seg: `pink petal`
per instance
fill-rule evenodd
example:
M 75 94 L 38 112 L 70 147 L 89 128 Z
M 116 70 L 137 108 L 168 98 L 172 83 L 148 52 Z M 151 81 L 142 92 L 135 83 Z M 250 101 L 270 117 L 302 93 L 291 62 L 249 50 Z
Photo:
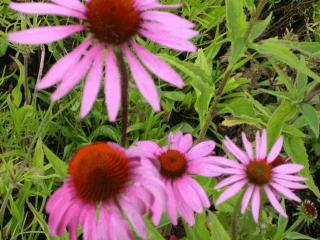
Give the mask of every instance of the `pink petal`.
M 298 164 L 286 163 L 288 164 L 283 164 L 276 167 L 272 169 L 273 174 L 274 173 L 287 174 L 291 174 L 296 173 L 303 169 L 304 168 L 303 165 Z
M 187 159 L 190 160 L 191 160 L 203 157 L 208 155 L 212 153 L 215 147 L 215 142 L 213 141 L 205 141 L 198 144 L 191 148 L 189 152 L 186 155 Z
M 232 185 L 225 190 L 219 197 L 216 202 L 216 205 L 218 205 L 229 199 L 238 193 L 242 188 L 244 186 L 249 182 L 245 179 L 245 180 L 240 181 Z
M 307 178 L 299 176 L 295 176 L 291 175 L 281 174 L 273 173 L 272 176 L 272 178 L 277 178 L 286 180 L 291 181 L 306 181 L 307 179 Z
M 176 180 L 174 184 L 176 184 L 178 192 L 179 192 L 180 196 L 181 199 L 184 200 L 185 204 L 189 206 L 192 210 L 198 213 L 201 213 L 202 211 L 202 206 L 201 201 L 198 196 L 196 192 L 188 183 L 188 182 L 184 179 L 188 177 L 184 177 L 184 178 L 177 180 Z
M 194 214 L 192 210 L 189 206 L 185 204 L 185 202 L 183 198 L 182 199 L 178 190 L 177 191 L 177 187 L 174 183 L 173 186 L 173 190 L 175 197 L 176 195 L 176 200 L 177 204 L 176 206 L 178 211 L 181 215 L 187 222 L 190 226 L 193 226 L 195 222 L 194 218 Z
M 128 149 L 129 153 L 131 153 L 131 155 L 139 156 L 143 156 L 149 158 L 154 158 L 156 153 L 157 154 L 160 150 L 160 148 L 155 142 L 145 140 L 147 141 L 140 141 L 136 142 L 133 146 Z
M 102 75 L 103 65 L 103 49 L 101 46 L 100 49 L 97 54 L 95 59 L 94 59 L 92 67 L 89 72 L 88 76 L 85 82 L 82 99 L 81 109 L 80 113 L 80 117 L 83 118 L 89 113 L 97 97 L 99 92 Z
M 242 141 L 245 148 L 248 156 L 250 158 L 248 159 L 252 159 L 254 158 L 253 153 L 253 149 L 251 144 L 248 140 L 244 132 L 242 132 Z
M 129 66 L 134 79 L 138 88 L 140 92 L 143 96 L 150 104 L 152 107 L 154 111 L 160 111 L 160 102 L 157 90 L 152 79 L 151 79 L 149 75 L 143 67 L 137 60 L 127 47 L 126 49 L 125 47 L 125 53 L 128 60 Z
M 186 177 L 185 180 L 187 183 L 188 184 L 195 190 L 199 197 L 201 201 L 203 206 L 207 208 L 211 207 L 210 206 L 210 202 L 207 196 L 207 195 L 203 189 L 198 183 L 198 182 L 190 177 Z
M 87 55 L 83 57 L 79 63 L 74 67 L 70 73 L 70 75 L 66 75 L 59 86 L 52 95 L 51 98 L 54 102 L 55 101 L 59 99 L 65 95 L 78 84 L 90 68 L 93 61 L 93 57 L 99 53 L 100 49 L 97 45 L 96 45 L 89 50 Z
M 251 198 L 254 188 L 254 185 L 250 184 L 247 190 L 246 190 L 242 200 L 241 207 L 241 213 L 244 214 L 247 207 Z
M 35 87 L 39 90 L 44 89 L 50 87 L 55 84 L 61 81 L 61 80 L 66 72 L 73 66 L 77 63 L 84 52 L 90 45 L 92 43 L 92 39 L 87 39 L 71 52 L 62 58 L 52 66 L 48 72 L 45 76 Z
M 134 228 L 137 233 L 140 237 L 146 238 L 147 236 L 147 232 L 145 224 L 142 216 L 137 212 L 136 211 L 132 205 L 126 201 L 122 200 L 120 203 L 124 210 L 127 215 L 127 216 Z
M 13 33 L 8 34 L 8 40 L 15 43 L 26 44 L 45 44 L 54 42 L 62 39 L 68 37 L 68 36 L 85 29 L 85 25 L 78 25 L 58 26 L 40 27 L 32 29 L 25 30 Z
M 272 205 L 280 214 L 286 218 L 287 218 L 287 215 L 281 205 L 278 201 L 276 197 L 272 191 L 268 186 L 269 185 L 265 185 L 264 188 L 264 189 L 269 200 Z
M 259 158 L 257 155 L 258 160 L 264 160 L 266 158 L 267 154 L 267 135 L 266 130 L 265 128 L 262 132 L 261 139 L 260 150 L 260 154 Z
M 232 154 L 240 161 L 244 164 L 247 164 L 249 161 L 248 157 L 244 154 L 242 150 L 237 147 L 227 136 L 225 140 L 223 140 L 223 143 L 227 150 Z
M 242 169 L 246 169 L 246 167 L 244 165 L 240 164 L 237 162 L 233 160 L 230 160 L 224 157 L 218 157 L 214 156 L 216 157 L 207 157 L 211 159 L 212 159 L 212 163 L 215 163 L 217 165 L 223 165 L 234 168 Z
M 172 182 L 170 181 L 169 180 L 166 184 L 166 189 L 168 193 L 168 197 L 167 206 L 168 215 L 170 219 L 174 225 L 177 225 L 178 221 L 177 223 L 176 201 L 174 193 L 172 187 Z
M 86 18 L 84 14 L 78 11 L 77 11 L 53 4 L 47 3 L 19 3 L 11 2 L 9 6 L 11 8 L 19 12 L 29 14 L 40 14 L 47 15 L 45 14 L 52 15 L 65 16 L 69 17 L 73 17 L 81 19 L 85 19 Z
M 218 176 L 225 172 L 225 170 L 221 168 L 215 166 L 211 164 L 199 164 L 201 165 L 194 163 L 196 164 L 189 165 L 187 170 L 189 174 L 197 175 L 201 176 L 212 177 Z M 233 168 L 232 170 L 232 174 L 238 171 L 233 171 Z
M 285 187 L 276 183 L 272 182 L 269 184 L 276 190 L 283 195 L 289 199 L 299 202 L 301 202 L 300 198 L 293 193 L 292 191 Z
M 191 28 L 195 27 L 195 24 L 175 14 L 167 12 L 161 11 L 147 11 L 142 13 L 142 18 L 146 21 L 153 21 L 158 22 L 164 25 L 171 26 L 173 26 L 181 28 Z
M 215 189 L 220 189 L 224 187 L 239 181 L 244 179 L 245 177 L 245 175 L 233 175 L 231 176 L 227 178 L 226 178 L 220 182 L 215 186 Z
M 308 188 L 308 187 L 302 184 L 294 182 L 284 180 L 280 179 L 273 178 L 273 180 L 274 182 L 287 188 L 298 189 L 304 189 Z
M 256 158 L 259 159 L 260 153 L 261 147 L 260 149 L 261 145 L 261 140 L 260 133 L 258 130 L 256 133 Z
M 121 80 L 115 56 L 114 51 L 110 46 L 108 49 L 106 62 L 105 83 L 105 103 L 107 107 L 108 111 L 109 120 L 113 123 L 116 119 L 117 115 L 120 108 L 121 100 Z
M 182 6 L 182 4 L 173 4 L 167 5 L 169 4 L 165 5 L 158 4 L 154 3 L 156 4 L 150 4 L 143 7 L 143 10 L 158 9 L 174 9 L 181 8 Z
M 179 74 L 177 74 L 175 70 L 174 70 L 165 62 L 156 56 L 146 49 L 134 42 L 132 42 L 132 46 L 133 46 L 137 54 L 140 58 L 143 64 L 152 72 L 161 79 L 167 82 L 180 88 L 184 87 L 184 83 L 182 79 Z
M 257 223 L 259 218 L 260 208 L 260 188 L 257 186 L 256 185 L 253 193 L 251 205 L 252 209 L 252 214 L 255 221 Z
M 69 1 L 63 0 L 51 0 L 51 2 L 53 2 L 59 5 L 72 9 L 79 11 L 83 13 L 85 13 L 87 12 L 87 8 L 78 0 L 67 0 Z
M 276 142 L 271 149 L 269 153 L 267 158 L 267 162 L 270 163 L 274 161 L 276 159 L 280 152 L 282 148 L 283 142 L 283 136 L 280 136 L 277 140 Z
M 186 134 L 182 136 L 180 140 L 176 145 L 176 149 L 183 153 L 186 153 L 191 148 L 193 143 L 192 136 L 191 134 Z
M 159 44 L 172 49 L 180 51 L 195 52 L 197 49 L 195 45 L 190 42 L 186 41 L 188 40 L 182 41 L 180 40 L 182 39 L 168 39 L 164 36 L 159 36 L 159 34 L 153 33 L 142 29 L 141 31 L 140 29 L 140 34 L 146 38 Z
M 168 143 L 171 145 L 175 145 L 175 144 L 177 145 L 180 141 L 181 137 L 182 139 L 183 133 L 180 131 L 176 131 L 178 132 L 170 132 L 168 136 Z

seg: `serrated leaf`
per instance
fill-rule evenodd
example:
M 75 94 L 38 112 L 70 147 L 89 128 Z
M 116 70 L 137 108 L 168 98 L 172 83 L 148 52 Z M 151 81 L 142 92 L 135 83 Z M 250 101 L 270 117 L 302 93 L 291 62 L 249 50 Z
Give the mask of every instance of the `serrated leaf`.
M 300 164 L 304 166 L 304 168 L 301 172 L 301 175 L 307 178 L 308 179 L 306 183 L 307 185 L 314 194 L 319 198 L 320 198 L 320 192 L 318 188 L 315 184 L 309 169 L 309 163 L 307 151 L 304 145 L 304 142 L 302 138 L 292 137 L 290 137 L 285 140 L 285 142 L 284 146 L 286 151 L 289 155 L 291 158 L 293 162 Z

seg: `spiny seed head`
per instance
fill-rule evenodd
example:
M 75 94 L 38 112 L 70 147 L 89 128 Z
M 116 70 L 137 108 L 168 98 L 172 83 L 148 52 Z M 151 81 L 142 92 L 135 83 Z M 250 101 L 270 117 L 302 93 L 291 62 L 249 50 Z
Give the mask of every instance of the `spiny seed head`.
M 87 5 L 88 12 L 87 13 L 88 28 L 93 34 L 96 39 L 103 43 L 107 44 L 116 45 L 120 45 L 126 42 L 132 38 L 138 31 L 140 27 L 141 23 L 141 16 L 140 12 L 135 8 L 134 1 L 136 0 L 91 0 Z
M 129 172 L 128 159 L 123 152 L 107 143 L 100 142 L 85 146 L 79 149 L 72 159 L 69 164 L 69 172 L 78 197 L 87 202 L 98 202 L 116 198 L 117 196 L 123 189 L 129 180 Z

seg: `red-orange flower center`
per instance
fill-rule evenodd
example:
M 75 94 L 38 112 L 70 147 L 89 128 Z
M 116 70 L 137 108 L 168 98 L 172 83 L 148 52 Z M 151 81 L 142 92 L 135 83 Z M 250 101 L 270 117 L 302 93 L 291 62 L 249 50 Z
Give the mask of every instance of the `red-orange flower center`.
M 287 162 L 287 158 L 281 157 L 282 156 L 277 156 L 275 160 L 271 163 L 272 167 L 276 167 L 280 165 L 285 164 Z
M 271 176 L 272 166 L 265 161 L 266 160 L 260 161 L 256 161 L 256 160 L 251 162 L 247 165 L 246 174 L 247 172 L 247 177 L 249 180 L 249 182 L 259 185 L 263 185 L 269 182 L 271 178 Z
M 162 176 L 173 179 L 181 177 L 185 172 L 187 168 L 187 162 L 185 158 L 179 151 L 173 150 L 169 150 L 162 154 L 161 154 L 159 159 L 160 161 L 160 172 Z
M 88 10 L 87 15 L 87 20 L 89 25 L 89 29 L 99 41 L 105 43 L 109 44 L 118 45 L 124 43 L 130 39 L 138 32 L 141 22 L 141 18 L 140 13 L 135 7 L 134 2 L 136 0 L 91 0 L 87 5 Z
M 87 202 L 97 202 L 116 198 L 118 194 L 122 191 L 129 179 L 129 174 L 128 159 L 123 152 L 106 143 L 96 143 L 81 147 L 73 157 L 69 164 L 69 171 L 78 196 L 83 200 Z

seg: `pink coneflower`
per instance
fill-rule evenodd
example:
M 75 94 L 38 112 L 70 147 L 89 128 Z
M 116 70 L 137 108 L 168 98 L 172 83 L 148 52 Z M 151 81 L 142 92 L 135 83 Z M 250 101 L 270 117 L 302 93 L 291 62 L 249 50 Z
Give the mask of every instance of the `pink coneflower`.
M 251 143 L 247 139 L 246 135 L 242 132 L 242 141 L 247 153 L 245 153 L 240 149 L 227 137 L 223 142 L 226 150 L 232 154 L 238 161 L 231 160 L 221 157 L 217 162 L 222 168 L 216 171 L 230 176 L 217 184 L 215 188 L 218 189 L 229 186 L 220 196 L 217 200 L 216 205 L 218 205 L 237 194 L 242 189 L 246 187 L 242 201 L 241 212 L 244 213 L 250 201 L 254 220 L 258 222 L 260 209 L 261 189 L 265 192 L 267 197 L 271 204 L 282 216 L 287 217 L 285 211 L 282 207 L 277 198 L 281 195 L 291 200 L 300 202 L 299 197 L 294 194 L 292 190 L 307 188 L 299 181 L 304 181 L 307 179 L 296 175 L 304 167 L 299 164 L 287 163 L 288 159 L 280 157 L 279 154 L 282 148 L 283 140 L 282 136 L 278 138 L 267 155 L 267 137 L 266 130 L 263 130 L 261 136 L 259 132 L 256 133 L 256 150 L 254 155 Z
M 155 214 L 162 211 L 161 206 L 165 206 L 166 194 L 161 181 L 155 177 L 147 166 L 141 166 L 138 158 L 114 143 L 95 143 L 80 148 L 69 163 L 69 173 L 70 175 L 64 185 L 53 194 L 48 201 L 46 209 L 49 215 L 49 227 L 52 235 L 56 235 L 61 236 L 67 228 L 71 239 L 77 239 L 77 228 L 81 226 L 84 240 L 125 239 L 134 239 L 129 227 L 128 219 L 139 236 L 143 238 L 147 238 L 147 232 L 144 224 L 143 215 L 150 210 Z M 152 206 L 146 204 L 146 201 L 141 201 L 141 196 L 148 198 Z
M 211 155 L 215 146 L 215 142 L 211 141 L 206 141 L 193 146 L 192 136 L 189 134 L 184 135 L 180 132 L 175 133 L 170 133 L 168 139 L 170 145 L 162 147 L 151 141 L 141 141 L 136 143 L 136 151 L 142 155 L 142 163 L 148 165 L 150 162 L 154 168 L 154 172 L 160 174 L 162 180 L 165 185 L 168 194 L 167 209 L 168 214 L 173 224 L 177 225 L 177 214 L 180 214 L 190 225 L 194 225 L 194 212 L 199 213 L 203 211 L 203 207 L 209 208 L 210 203 L 206 194 L 202 187 L 191 177 L 194 175 L 211 177 L 219 175 L 211 168 L 215 168 L 214 162 L 214 157 Z
M 180 7 L 180 4 L 170 5 L 160 5 L 157 0 L 89 0 L 85 5 L 78 0 L 50 0 L 54 3 L 11 3 L 10 7 L 20 12 L 30 14 L 42 14 L 57 15 L 75 18 L 79 20 L 79 24 L 71 25 L 40 27 L 9 34 L 8 39 L 12 42 L 24 44 L 47 44 L 67 37 L 77 32 L 84 31 L 88 34 L 88 38 L 73 51 L 61 59 L 52 67 L 44 78 L 37 85 L 37 89 L 45 89 L 56 84 L 60 85 L 52 95 L 52 100 L 57 100 L 64 96 L 72 89 L 87 75 L 83 92 L 80 116 L 85 117 L 91 109 L 97 97 L 103 75 L 103 71 L 105 67 L 105 79 L 104 84 L 105 100 L 110 121 L 115 121 L 120 106 L 121 92 L 121 78 L 118 66 L 123 51 L 126 58 L 134 80 L 139 90 L 155 111 L 160 111 L 160 103 L 157 90 L 145 67 L 162 80 L 181 88 L 184 84 L 181 78 L 169 65 L 141 46 L 134 40 L 139 36 L 175 50 L 186 51 L 196 51 L 195 47 L 189 40 L 198 34 L 193 30 L 194 24 L 172 13 L 162 11 L 158 9 L 171 9 Z

